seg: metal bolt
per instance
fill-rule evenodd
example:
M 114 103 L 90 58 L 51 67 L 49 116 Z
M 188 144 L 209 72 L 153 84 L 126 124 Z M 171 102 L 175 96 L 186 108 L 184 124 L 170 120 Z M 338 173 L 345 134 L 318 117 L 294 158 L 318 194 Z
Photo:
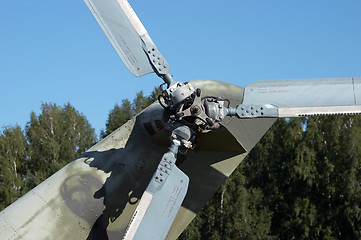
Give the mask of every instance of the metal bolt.
M 197 105 L 196 105 L 191 108 L 191 112 L 196 115 L 199 115 L 201 112 L 201 108 Z

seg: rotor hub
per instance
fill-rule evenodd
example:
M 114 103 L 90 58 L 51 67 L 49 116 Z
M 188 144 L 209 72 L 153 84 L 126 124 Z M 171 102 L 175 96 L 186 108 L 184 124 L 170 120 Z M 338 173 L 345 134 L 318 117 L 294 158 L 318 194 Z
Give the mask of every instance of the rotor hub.
M 162 92 L 162 94 L 159 98 L 160 104 L 171 112 L 170 121 L 178 121 L 185 125 L 202 132 L 205 130 L 212 130 L 217 128 L 220 126 L 218 122 L 222 121 L 225 115 L 224 110 L 224 102 L 229 100 L 223 100 L 217 97 L 209 97 L 201 98 L 201 88 L 194 89 L 190 83 L 182 83 L 178 82 Z M 161 99 L 163 99 L 163 104 Z

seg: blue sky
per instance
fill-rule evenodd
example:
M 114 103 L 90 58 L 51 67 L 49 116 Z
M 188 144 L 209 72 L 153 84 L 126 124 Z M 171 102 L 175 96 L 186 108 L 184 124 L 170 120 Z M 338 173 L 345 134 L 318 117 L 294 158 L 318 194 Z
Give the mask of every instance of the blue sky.
M 243 86 L 249 82 L 261 80 L 344 77 L 361 77 L 361 1 L 357 0 L 254 0 L 202 1 L 128 0 L 145 26 L 153 40 L 170 65 L 175 80 L 184 81 L 195 79 L 212 79 L 224 81 Z M 137 79 L 125 67 L 82 0 L 54 0 L 10 1 L 0 0 L 0 90 L 0 127 L 18 124 L 23 127 L 29 119 L 32 110 L 39 114 L 41 102 L 51 102 L 62 105 L 69 101 L 76 109 L 85 115 L 98 134 L 104 128 L 109 111 L 124 98 L 133 99 L 138 91 L 142 90 L 147 94 L 162 82 L 154 73 Z

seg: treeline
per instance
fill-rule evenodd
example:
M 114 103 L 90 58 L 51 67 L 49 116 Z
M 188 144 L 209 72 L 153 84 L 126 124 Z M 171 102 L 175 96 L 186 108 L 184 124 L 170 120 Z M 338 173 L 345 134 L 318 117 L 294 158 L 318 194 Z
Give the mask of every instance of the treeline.
M 37 116 L 33 111 L 30 116 L 30 120 L 23 129 L 19 126 L 15 126 L 3 127 L 0 136 L 0 211 L 6 207 L 64 166 L 73 160 L 92 146 L 98 141 L 95 131 L 90 125 L 85 116 L 80 113 L 73 107 L 69 103 L 63 106 L 59 106 L 55 104 L 44 103 L 41 107 L 41 113 Z M 105 137 L 156 100 L 161 91 L 156 87 L 149 96 L 144 96 L 142 91 L 137 93 L 132 103 L 127 99 L 122 100 L 121 105 L 116 104 L 109 113 L 105 128 L 100 135 L 100 139 Z
M 361 116 L 338 116 L 336 117 L 316 117 L 305 119 L 278 120 L 192 222 L 179 239 L 361 239 Z M 32 113 L 29 122 L 23 131 L 19 126 L 4 128 L 0 136 L 0 209 L 2 209 L 93 145 L 97 140 L 94 131 L 83 115 L 78 112 L 69 104 L 62 107 L 52 104 L 43 104 L 41 114 Z M 139 91 L 132 103 L 126 99 L 112 109 L 109 113 L 105 128 L 101 133 L 100 139 L 105 137 L 155 100 L 160 90 L 156 89 L 148 96 Z
M 361 239 L 361 116 L 338 116 L 336 117 L 315 117 L 304 119 L 277 120 L 276 122 L 226 182 L 193 221 L 182 235 L 180 239 Z
M 154 88 L 154 89 L 149 96 L 144 96 L 143 90 L 137 93 L 135 98 L 134 98 L 132 103 L 127 99 L 123 99 L 121 105 L 115 104 L 114 108 L 109 112 L 105 130 L 101 130 L 100 137 L 103 138 L 105 137 L 125 123 L 134 116 L 139 113 L 148 106 L 154 102 L 157 101 L 158 97 L 161 93 L 161 88 Z
M 0 137 L 0 211 L 47 178 L 93 145 L 97 141 L 94 129 L 91 127 L 86 118 L 72 107 L 69 103 L 63 106 L 59 106 L 45 103 L 41 107 L 41 114 L 37 115 L 32 111 L 30 119 L 24 130 L 19 126 L 3 128 Z

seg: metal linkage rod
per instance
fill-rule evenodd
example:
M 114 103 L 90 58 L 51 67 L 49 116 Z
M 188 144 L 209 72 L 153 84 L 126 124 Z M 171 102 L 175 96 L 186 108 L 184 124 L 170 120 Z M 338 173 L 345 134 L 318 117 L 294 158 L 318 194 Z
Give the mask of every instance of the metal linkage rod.
M 241 119 L 244 118 L 258 118 L 262 117 L 263 118 L 274 117 L 278 117 L 278 108 L 272 105 L 268 104 L 264 105 L 244 104 L 240 104 L 235 107 L 225 108 L 225 115 L 228 116 L 235 116 Z

